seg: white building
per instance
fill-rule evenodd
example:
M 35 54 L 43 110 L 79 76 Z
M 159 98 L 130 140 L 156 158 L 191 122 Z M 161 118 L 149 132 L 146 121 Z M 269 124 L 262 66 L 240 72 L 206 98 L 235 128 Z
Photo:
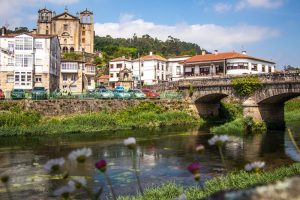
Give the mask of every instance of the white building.
M 80 61 L 63 60 L 61 63 L 61 68 L 60 85 L 60 89 L 65 92 L 69 92 L 74 94 L 79 93 L 90 90 L 94 90 L 95 88 L 95 84 L 96 66 L 93 64 L 87 63 Z
M 120 72 L 125 69 L 132 71 L 132 65 L 133 65 L 131 60 L 130 59 L 126 59 L 124 56 L 119 58 L 114 59 L 109 62 L 109 81 L 113 88 L 120 80 Z
M 60 50 L 61 52 L 59 41 L 57 36 L 44 35 L 22 34 L 17 35 L 15 34 L 5 34 L 2 32 L 0 39 L 0 88 L 6 91 L 10 91 L 13 89 L 21 89 L 30 90 L 36 86 L 43 86 L 50 92 L 59 88 L 60 62 Z
M 168 58 L 167 62 L 168 74 L 168 80 L 171 81 L 176 81 L 183 78 L 184 76 L 184 65 L 183 67 L 184 61 L 185 61 L 191 57 L 192 56 L 180 56 L 176 57 Z
M 212 76 L 231 75 L 254 74 L 265 73 L 269 73 L 274 72 L 275 68 L 275 62 L 269 61 L 262 59 L 253 57 L 246 55 L 245 51 L 242 53 L 232 52 L 218 53 L 218 51 L 214 51 L 216 52 L 212 54 L 207 54 L 203 52 L 203 54 L 192 57 L 188 59 L 184 62 L 184 78 L 207 77 Z

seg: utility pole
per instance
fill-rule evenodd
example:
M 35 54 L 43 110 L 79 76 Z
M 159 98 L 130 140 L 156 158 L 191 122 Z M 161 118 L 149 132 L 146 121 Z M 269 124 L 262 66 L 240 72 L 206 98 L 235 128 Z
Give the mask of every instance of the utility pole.
M 138 51 L 139 66 L 139 89 L 141 89 L 141 72 L 140 59 L 140 55 Z

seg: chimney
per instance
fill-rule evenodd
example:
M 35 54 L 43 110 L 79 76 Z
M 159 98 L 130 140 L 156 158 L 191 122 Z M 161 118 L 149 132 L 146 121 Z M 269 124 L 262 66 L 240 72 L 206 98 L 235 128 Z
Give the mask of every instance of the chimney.
M 6 28 L 3 26 L 1 29 L 1 34 L 3 37 L 6 33 Z
M 246 51 L 244 49 L 242 52 L 243 55 L 247 55 Z
M 202 50 L 202 55 L 205 55 L 206 54 L 206 50 Z
M 216 56 L 218 54 L 218 50 L 215 50 L 214 53 Z
M 154 54 L 151 52 L 148 54 L 151 56 Z

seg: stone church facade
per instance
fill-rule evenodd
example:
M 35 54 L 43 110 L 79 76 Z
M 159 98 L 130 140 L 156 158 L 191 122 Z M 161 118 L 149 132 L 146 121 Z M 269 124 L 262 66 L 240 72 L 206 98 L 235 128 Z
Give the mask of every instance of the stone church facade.
M 94 53 L 94 30 L 93 13 L 87 9 L 75 15 L 70 14 L 66 8 L 63 13 L 56 15 L 56 13 L 45 8 L 38 11 L 38 17 L 36 33 L 44 35 L 58 35 L 61 47 L 63 53 L 70 52 L 79 52 Z

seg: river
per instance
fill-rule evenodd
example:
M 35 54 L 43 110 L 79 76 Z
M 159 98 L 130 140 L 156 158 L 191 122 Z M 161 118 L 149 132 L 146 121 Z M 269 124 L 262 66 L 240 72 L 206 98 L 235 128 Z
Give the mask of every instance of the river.
M 102 175 L 94 169 L 94 164 L 97 160 L 104 159 L 109 163 L 108 173 L 112 180 L 113 186 L 119 195 L 130 195 L 135 194 L 137 189 L 135 179 L 131 170 L 132 163 L 131 158 L 131 153 L 123 144 L 123 140 L 130 136 L 136 137 L 138 146 L 140 176 L 143 187 L 155 186 L 171 181 L 186 186 L 195 184 L 191 175 L 186 169 L 190 163 L 198 160 L 201 164 L 201 180 L 204 181 L 225 173 L 217 147 L 207 145 L 207 140 L 212 137 L 208 130 L 195 127 L 172 127 L 161 129 L 112 132 L 90 135 L 75 135 L 9 138 L 1 138 L 0 145 L 0 173 L 8 173 L 11 177 L 11 189 L 15 199 L 48 199 L 51 190 L 59 186 L 62 181 L 48 176 L 42 167 L 48 159 L 68 156 L 69 152 L 77 148 L 88 147 L 92 149 L 93 154 L 84 165 L 79 166 L 68 162 L 66 166 L 72 176 L 85 176 L 88 180 L 89 187 L 96 189 L 105 183 Z M 242 169 L 246 163 L 259 160 L 266 162 L 266 170 L 289 164 L 300 160 L 290 140 L 285 132 L 277 131 L 269 131 L 265 134 L 240 137 L 230 136 L 230 140 L 224 147 L 226 169 L 230 171 Z M 300 124 L 294 123 L 288 125 L 296 135 L 296 140 L 300 145 Z M 202 155 L 198 155 L 194 150 L 197 144 L 205 144 L 206 150 Z M 0 199 L 8 199 L 4 189 L 0 185 Z

